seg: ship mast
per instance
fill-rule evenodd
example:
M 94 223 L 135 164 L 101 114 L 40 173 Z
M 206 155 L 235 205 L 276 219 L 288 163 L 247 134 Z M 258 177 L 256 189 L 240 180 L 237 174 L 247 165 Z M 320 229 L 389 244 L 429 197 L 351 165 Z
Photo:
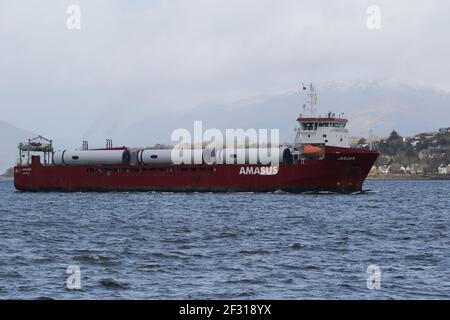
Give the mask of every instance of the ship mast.
M 308 91 L 307 96 L 308 96 L 308 100 L 307 104 L 309 105 L 309 113 L 310 111 L 311 115 L 315 115 L 317 110 L 316 105 L 317 107 L 317 99 L 318 101 L 316 90 L 313 84 L 314 83 L 312 83 L 305 85 L 306 84 L 302 84 L 303 89 L 304 91 Z M 303 106 L 303 110 L 305 113 L 306 108 L 306 104 L 304 104 Z

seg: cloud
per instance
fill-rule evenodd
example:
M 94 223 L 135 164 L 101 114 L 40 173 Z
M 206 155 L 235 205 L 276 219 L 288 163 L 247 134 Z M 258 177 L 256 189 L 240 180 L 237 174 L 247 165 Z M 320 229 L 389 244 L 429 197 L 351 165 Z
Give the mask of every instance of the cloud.
M 450 5 L 442 1 L 375 1 L 381 10 L 381 31 L 369 31 L 366 26 L 366 9 L 374 1 L 365 1 L 227 0 L 122 1 L 118 0 L 26 1 L 0 0 L 0 107 L 2 117 L 16 125 L 52 135 L 69 136 L 91 131 L 103 120 L 115 123 L 115 119 L 131 123 L 138 117 L 156 115 L 168 110 L 185 110 L 210 101 L 227 102 L 257 95 L 294 91 L 302 80 L 349 82 L 355 79 L 374 80 L 391 80 L 411 84 L 426 84 L 433 87 L 448 89 L 450 43 L 446 41 L 450 23 L 447 15 Z M 67 7 L 72 3 L 81 7 L 81 31 L 70 31 L 66 29 Z

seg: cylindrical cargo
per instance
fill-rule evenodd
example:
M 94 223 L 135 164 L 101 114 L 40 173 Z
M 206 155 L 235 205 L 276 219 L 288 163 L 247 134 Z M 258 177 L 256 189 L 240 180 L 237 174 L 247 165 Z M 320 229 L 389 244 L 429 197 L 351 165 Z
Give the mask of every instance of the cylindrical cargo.
M 64 164 L 63 160 L 64 154 L 66 150 L 62 151 L 57 151 L 53 153 L 52 157 L 52 161 L 54 165 L 62 165 Z
M 289 148 L 240 148 L 236 149 L 220 149 L 216 151 L 215 163 L 220 164 L 268 164 L 277 162 L 280 163 L 289 163 L 290 155 L 291 153 Z
M 241 148 L 237 149 L 228 148 L 226 149 L 221 149 L 217 150 L 215 159 L 215 163 L 218 164 L 244 164 L 248 163 L 249 156 L 248 155 L 248 149 Z
M 129 150 L 91 150 L 71 151 L 65 150 L 63 151 L 58 151 L 53 154 L 53 163 L 56 165 L 114 165 L 129 164 L 131 156 Z
M 192 149 L 191 152 L 191 163 L 188 164 L 202 164 L 204 163 L 203 159 L 203 155 L 204 151 L 203 149 Z
M 138 159 L 138 163 L 142 165 L 163 164 L 204 164 L 203 155 L 205 151 L 201 149 L 166 149 L 162 150 L 150 149 L 146 149 L 139 151 L 137 155 Z
M 138 160 L 138 164 L 144 165 L 159 164 L 161 165 L 166 164 L 172 164 L 172 160 L 171 156 L 172 150 L 168 149 L 157 150 L 155 149 L 142 149 L 144 150 L 140 150 L 137 154 Z
M 200 164 L 262 164 L 264 165 L 277 163 L 292 163 L 292 155 L 289 148 L 243 148 L 233 149 L 185 149 L 181 150 L 167 149 L 142 149 L 134 153 L 138 164 L 143 165 Z M 53 152 L 53 164 L 58 165 L 106 165 L 129 164 L 131 159 L 131 154 L 129 150 L 93 150 L 71 151 L 66 150 Z
M 202 153 L 203 161 L 205 164 L 212 165 L 216 163 L 216 152 L 217 152 L 215 148 L 205 148 Z

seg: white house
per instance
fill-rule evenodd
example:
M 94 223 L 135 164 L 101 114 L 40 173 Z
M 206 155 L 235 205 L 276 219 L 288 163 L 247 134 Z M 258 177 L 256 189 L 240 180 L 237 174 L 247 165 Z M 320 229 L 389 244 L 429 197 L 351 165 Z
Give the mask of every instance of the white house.
M 441 174 L 446 175 L 444 174 L 449 174 L 450 172 L 450 165 L 446 165 L 442 164 L 438 167 L 438 173 Z
M 378 169 L 379 172 L 383 174 L 388 174 L 390 170 L 390 165 L 382 165 L 384 166 L 380 166 Z
M 419 175 L 423 174 L 424 170 L 424 167 L 422 165 L 418 164 L 413 164 L 410 166 L 410 170 L 411 174 L 415 174 Z

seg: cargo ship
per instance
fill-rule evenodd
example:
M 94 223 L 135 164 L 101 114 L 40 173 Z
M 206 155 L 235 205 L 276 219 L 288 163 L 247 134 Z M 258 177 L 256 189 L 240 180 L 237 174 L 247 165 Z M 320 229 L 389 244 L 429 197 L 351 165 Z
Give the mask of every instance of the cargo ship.
M 188 149 L 182 150 L 200 159 L 200 163 L 175 163 L 172 159 L 173 150 L 123 147 L 114 147 L 110 138 L 104 148 L 90 149 L 85 140 L 81 149 L 72 151 L 67 150 L 55 151 L 51 141 L 40 136 L 19 144 L 19 158 L 14 170 L 14 182 L 16 190 L 27 191 L 156 191 L 179 192 L 271 192 L 279 190 L 292 193 L 311 192 L 323 192 L 351 193 L 362 191 L 363 184 L 379 153 L 375 148 L 359 148 L 351 147 L 347 126 L 348 120 L 331 112 L 324 116 L 318 116 L 315 109 L 317 98 L 313 84 L 302 87 L 309 90 L 309 114 L 306 116 L 306 104 L 303 108 L 303 113 L 298 115 L 295 142 L 290 146 L 270 148 L 269 153 L 276 154 L 277 159 L 276 163 L 261 163 L 258 159 L 258 155 L 262 148 L 246 148 L 243 159 L 239 160 L 236 156 L 238 150 L 217 149 L 211 150 L 201 149 Z

